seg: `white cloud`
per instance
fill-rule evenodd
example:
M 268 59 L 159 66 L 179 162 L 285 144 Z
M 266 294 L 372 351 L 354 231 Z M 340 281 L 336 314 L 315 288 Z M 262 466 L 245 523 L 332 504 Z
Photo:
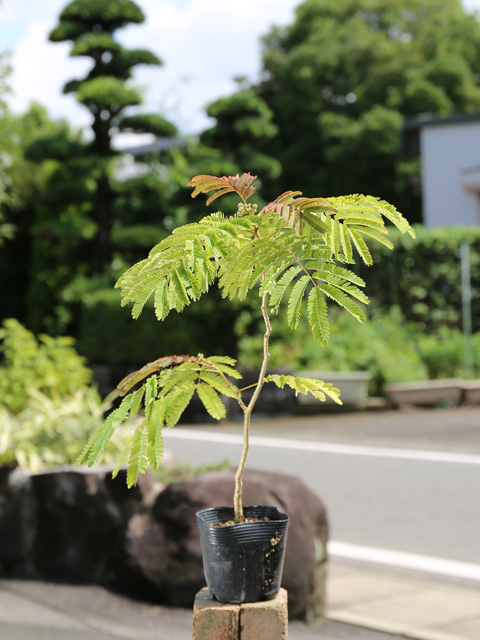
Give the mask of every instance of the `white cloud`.
M 201 110 L 206 103 L 231 92 L 235 87 L 232 78 L 241 74 L 256 80 L 260 69 L 260 36 L 268 31 L 272 23 L 287 23 L 293 19 L 294 0 L 245 0 L 239 3 L 222 0 L 192 0 L 183 8 L 176 2 L 158 2 L 154 0 L 144 0 L 142 5 L 148 19 L 142 30 L 154 50 L 165 62 L 165 68 L 155 71 L 158 82 L 148 82 L 150 99 L 158 104 L 172 96 L 176 97 L 181 118 L 190 119 L 179 123 L 189 130 L 196 129 L 207 120 Z M 133 45 L 136 37 L 135 28 L 130 28 L 123 39 L 126 44 Z M 144 70 L 137 76 L 141 82 L 152 75 L 152 71 Z
M 18 40 L 11 60 L 13 72 L 9 82 L 13 92 L 9 100 L 10 106 L 14 111 L 21 112 L 28 108 L 29 103 L 34 100 L 39 102 L 47 107 L 52 115 L 66 117 L 76 124 L 81 125 L 88 124 L 89 120 L 88 113 L 77 104 L 71 95 L 65 96 L 62 92 L 65 81 L 77 75 L 82 78 L 89 66 L 86 60 L 72 59 L 68 57 L 69 46 L 63 43 L 55 46 L 46 43 L 46 36 L 52 26 L 42 22 L 33 22 L 28 25 L 24 33 Z
M 208 122 L 202 107 L 209 102 L 234 90 L 233 76 L 244 75 L 253 80 L 257 79 L 261 66 L 260 37 L 268 32 L 273 24 L 287 24 L 292 22 L 295 8 L 302 0 L 243 0 L 236 2 L 229 0 L 137 0 L 147 17 L 145 24 L 132 26 L 118 33 L 125 46 L 149 48 L 165 61 L 163 68 L 140 67 L 135 75 L 135 82 L 145 88 L 146 109 L 163 112 L 176 121 L 184 132 L 199 131 Z M 80 126 L 89 122 L 88 111 L 76 104 L 73 96 L 62 96 L 63 83 L 72 78 L 82 76 L 88 67 L 88 61 L 68 57 L 69 44 L 50 44 L 47 39 L 67 1 L 61 0 L 3 0 L 0 10 L 0 41 L 13 50 L 12 63 L 14 70 L 10 83 L 15 93 L 10 102 L 14 110 L 24 110 L 32 99 L 40 101 L 56 116 L 64 116 Z M 464 0 L 468 10 L 480 9 L 480 0 Z
M 467 11 L 471 12 L 476 11 L 480 11 L 480 0 L 465 0 L 461 3 Z
M 296 0 L 244 0 L 240 3 L 215 0 L 140 0 L 139 4 L 148 18 L 142 25 L 133 25 L 118 34 L 125 46 L 149 48 L 162 58 L 165 64 L 162 68 L 140 67 L 135 75 L 135 82 L 145 88 L 146 108 L 156 111 L 161 110 L 174 119 L 184 131 L 196 131 L 205 126 L 207 119 L 202 109 L 205 104 L 232 91 L 235 87 L 232 77 L 243 74 L 254 80 L 257 76 L 260 68 L 260 36 L 268 31 L 272 23 L 287 23 L 292 20 Z M 69 44 L 50 44 L 47 38 L 66 2 L 61 0 L 5 0 L 1 10 L 0 41 L 4 40 L 3 33 L 16 34 L 11 62 L 14 70 L 10 81 L 14 94 L 9 103 L 15 111 L 25 110 L 32 99 L 41 102 L 56 116 L 64 116 L 80 126 L 89 122 L 89 116 L 85 109 L 76 104 L 73 96 L 63 96 L 61 92 L 64 83 L 69 79 L 82 76 L 89 65 L 85 60 L 68 57 Z

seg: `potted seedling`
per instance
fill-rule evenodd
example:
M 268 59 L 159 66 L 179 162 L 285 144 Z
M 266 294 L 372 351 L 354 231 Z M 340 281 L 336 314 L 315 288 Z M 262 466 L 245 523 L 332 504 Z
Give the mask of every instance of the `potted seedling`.
M 279 590 L 289 516 L 270 506 L 242 506 L 242 481 L 248 452 L 251 415 L 264 384 L 290 387 L 298 394 L 310 394 L 323 401 L 328 397 L 341 404 L 337 388 L 321 380 L 268 373 L 271 314 L 284 310 L 291 329 L 296 328 L 306 302 L 309 323 L 314 339 L 324 346 L 330 337 L 326 302 L 334 301 L 361 322 L 366 318 L 358 303 L 368 303 L 363 280 L 344 265 L 355 263 L 354 253 L 369 265 L 373 262 L 366 242 L 376 241 L 393 249 L 384 220 L 393 223 L 401 232 L 414 233 L 409 224 L 393 206 L 374 197 L 357 195 L 331 198 L 307 198 L 297 191 L 287 191 L 258 211 L 256 205 L 247 203 L 255 191 L 254 177 L 247 173 L 231 177 L 197 176 L 190 181 L 194 197 L 201 193 L 210 194 L 207 204 L 228 193 L 236 193 L 240 201 L 235 215 L 227 216 L 220 212 L 208 215 L 199 221 L 179 227 L 152 249 L 148 257 L 130 268 L 119 280 L 123 305 L 133 304 L 133 317 L 138 317 L 147 302 L 153 298 L 156 317 L 161 321 L 172 311 L 180 312 L 217 284 L 224 298 L 243 300 L 252 289 L 257 292 L 264 323 L 263 358 L 256 384 L 249 391 L 248 403 L 235 360 L 227 356 L 177 355 L 161 357 L 126 377 L 117 387 L 124 399 L 91 438 L 79 459 L 91 465 L 98 460 L 115 429 L 130 416 L 140 411 L 142 416 L 114 472 L 127 464 L 127 484 L 132 487 L 149 465 L 156 468 L 164 454 L 163 429 L 175 426 L 195 393 L 213 419 L 226 417 L 225 398 L 236 399 L 244 415 L 243 449 L 235 478 L 233 506 L 207 509 L 197 513 L 207 585 L 219 601 L 238 603 L 272 598 Z

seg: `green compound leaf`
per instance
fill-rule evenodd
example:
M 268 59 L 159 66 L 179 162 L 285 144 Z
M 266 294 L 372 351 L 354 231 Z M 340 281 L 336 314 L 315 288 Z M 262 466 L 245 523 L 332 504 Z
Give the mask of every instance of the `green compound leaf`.
M 302 276 L 295 284 L 292 290 L 288 301 L 287 314 L 287 319 L 289 326 L 293 329 L 297 328 L 300 318 L 303 299 L 306 287 L 310 280 L 309 276 Z
M 278 310 L 278 308 L 285 293 L 289 286 L 296 277 L 303 271 L 302 266 L 296 265 L 286 270 L 282 275 L 274 288 L 270 297 L 270 305 Z
M 265 377 L 265 382 L 273 382 L 280 388 L 284 388 L 284 386 L 288 386 L 294 390 L 296 394 L 301 393 L 305 395 L 310 394 L 321 401 L 326 401 L 326 395 L 338 404 L 342 404 L 339 394 L 339 390 L 330 383 L 315 379 L 300 377 L 296 377 L 289 375 L 282 375 L 272 374 Z
M 218 420 L 226 417 L 226 409 L 218 393 L 211 387 L 203 384 L 197 385 L 197 393 L 202 403 L 207 411 L 213 418 Z
M 320 290 L 348 311 L 354 317 L 361 322 L 366 321 L 366 316 L 357 303 L 352 300 L 346 293 L 329 284 L 321 283 L 317 285 Z
M 308 318 L 314 339 L 324 347 L 328 342 L 330 334 L 330 328 L 328 320 L 328 314 L 327 305 L 321 292 L 318 288 L 314 288 L 309 292 L 308 303 Z
M 195 389 L 194 385 L 186 385 L 183 387 L 177 388 L 172 391 L 162 399 L 165 404 L 168 400 L 168 408 L 165 412 L 165 418 L 166 426 L 170 428 L 176 425 L 180 419 L 181 416 L 187 407 L 194 393 Z
M 104 424 L 95 432 L 77 460 L 75 464 L 80 464 L 86 459 L 89 466 L 91 466 L 98 461 L 113 433 L 118 426 L 128 417 L 133 398 L 132 394 L 125 397 L 117 409 L 111 412 Z
M 148 463 L 148 450 L 149 444 L 147 423 L 142 423 L 135 431 L 133 437 L 128 461 L 127 476 L 127 483 L 128 489 L 136 485 L 138 479 L 138 475 L 145 473 Z

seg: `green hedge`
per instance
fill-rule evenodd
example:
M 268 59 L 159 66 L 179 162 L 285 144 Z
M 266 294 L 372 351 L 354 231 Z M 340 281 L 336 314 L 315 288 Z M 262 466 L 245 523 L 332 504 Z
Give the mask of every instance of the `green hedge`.
M 157 320 L 152 305 L 147 304 L 141 316 L 136 321 L 131 317 L 131 307 L 121 307 L 120 291 L 113 289 L 99 289 L 83 295 L 81 301 L 76 305 L 78 309 L 77 326 L 77 349 L 92 365 L 96 363 L 142 365 L 163 355 L 191 353 L 217 354 L 221 355 L 235 353 L 234 318 L 234 310 L 217 296 L 205 296 L 196 307 L 188 307 L 182 314 L 172 313 L 162 323 Z
M 333 314 L 334 326 L 330 346 L 325 349 L 316 346 L 306 335 L 298 343 L 289 329 L 278 325 L 278 318 L 274 318 L 275 331 L 272 341 L 272 364 L 305 365 L 305 360 L 315 358 L 332 368 L 368 367 L 372 369 L 374 392 L 381 393 L 386 381 L 441 377 L 461 373 L 464 351 L 461 331 L 461 298 L 460 245 L 464 240 L 471 244 L 472 300 L 474 331 L 480 334 L 480 228 L 472 227 L 429 230 L 418 226 L 415 241 L 391 232 L 396 248 L 394 252 L 377 248 L 374 253 L 375 266 L 360 268 L 360 273 L 367 283 L 367 293 L 373 301 L 368 310 L 374 325 L 362 327 L 352 319 L 342 319 Z M 140 365 L 162 355 L 174 353 L 239 354 L 248 368 L 258 347 L 251 335 L 261 321 L 255 301 L 240 306 L 221 299 L 215 288 L 196 305 L 179 314 L 174 312 L 163 322 L 157 322 L 153 309 L 148 305 L 138 320 L 131 319 L 130 308 L 121 308 L 120 293 L 107 281 L 90 281 L 76 288 L 68 303 L 75 319 L 74 333 L 78 341 L 78 351 L 92 363 Z M 480 356 L 477 336 L 473 341 L 474 366 Z M 345 357 L 345 343 L 353 341 L 358 346 Z M 359 344 L 355 337 L 360 332 L 365 332 L 364 340 Z M 400 311 L 389 311 L 395 305 Z
M 395 245 L 393 253 L 382 247 L 377 248 L 372 252 L 374 263 L 373 267 L 360 266 L 359 273 L 367 282 L 366 292 L 376 306 L 387 309 L 393 304 L 398 304 L 407 322 L 414 322 L 418 329 L 433 332 L 438 331 L 442 326 L 462 328 L 462 305 L 460 251 L 461 242 L 470 242 L 473 331 L 480 332 L 480 227 L 457 227 L 429 229 L 418 225 L 416 240 L 391 231 L 391 239 Z

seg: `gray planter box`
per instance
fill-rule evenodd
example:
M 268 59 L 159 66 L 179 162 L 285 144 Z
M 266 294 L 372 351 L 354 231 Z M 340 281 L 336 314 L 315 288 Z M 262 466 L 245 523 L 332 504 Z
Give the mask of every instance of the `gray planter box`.
M 386 388 L 387 394 L 390 399 L 395 406 L 422 405 L 434 405 L 442 402 L 446 402 L 450 404 L 457 405 L 462 402 L 465 384 L 465 380 L 454 378 L 450 379 L 442 379 L 403 383 L 396 383 L 388 384 Z
M 463 384 L 464 395 L 463 400 L 465 404 L 480 404 L 480 380 L 466 380 Z
M 303 370 L 295 373 L 298 376 L 309 378 L 320 379 L 333 385 L 340 390 L 340 397 L 344 405 L 360 405 L 365 403 L 368 398 L 368 383 L 371 376 L 369 372 L 361 371 L 344 372 Z M 326 404 L 338 406 L 334 401 L 329 398 L 324 403 L 309 395 L 299 394 L 296 399 L 299 405 L 307 407 L 313 407 Z

